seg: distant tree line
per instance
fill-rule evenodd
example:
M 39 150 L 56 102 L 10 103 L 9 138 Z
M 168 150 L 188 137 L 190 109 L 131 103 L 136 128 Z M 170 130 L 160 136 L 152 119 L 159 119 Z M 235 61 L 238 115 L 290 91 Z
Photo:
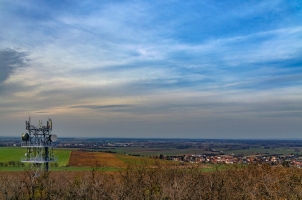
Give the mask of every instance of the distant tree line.
M 0 167 L 24 167 L 25 165 L 25 164 L 19 161 L 9 161 L 7 162 L 0 162 Z
M 0 167 L 25 167 L 25 163 L 18 161 L 10 161 L 6 162 L 0 162 Z M 50 167 L 57 167 L 59 166 L 58 163 L 54 162 L 56 163 L 50 163 Z

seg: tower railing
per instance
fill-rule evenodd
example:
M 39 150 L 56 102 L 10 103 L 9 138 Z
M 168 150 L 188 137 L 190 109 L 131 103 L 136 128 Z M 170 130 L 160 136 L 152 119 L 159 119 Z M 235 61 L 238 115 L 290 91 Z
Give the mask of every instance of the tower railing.
M 21 157 L 21 162 L 25 162 L 38 163 L 54 162 L 57 162 L 58 158 L 59 157 L 55 157 L 46 159 L 42 157 L 29 157 L 31 158 L 27 157 L 23 157 L 22 159 Z
M 21 142 L 21 147 L 52 147 L 52 145 L 50 144 L 46 144 L 43 142 L 35 143 L 37 142 Z

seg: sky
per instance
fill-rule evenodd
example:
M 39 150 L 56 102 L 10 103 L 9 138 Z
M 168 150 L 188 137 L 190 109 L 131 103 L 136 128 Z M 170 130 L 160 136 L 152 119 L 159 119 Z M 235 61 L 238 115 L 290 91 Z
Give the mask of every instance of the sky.
M 61 137 L 113 137 L 136 138 L 192 138 L 235 139 L 267 139 L 302 138 L 302 0 L 268 0 L 264 1 L 248 0 L 217 1 L 209 0 L 196 1 L 158 0 L 149 1 L 131 0 L 51 0 L 32 0 L 22 1 L 0 0 L 0 136 L 21 136 L 25 131 L 25 122 L 30 116 L 32 124 L 38 125 L 39 119 L 45 123 L 49 117 L 53 122 L 53 133 Z

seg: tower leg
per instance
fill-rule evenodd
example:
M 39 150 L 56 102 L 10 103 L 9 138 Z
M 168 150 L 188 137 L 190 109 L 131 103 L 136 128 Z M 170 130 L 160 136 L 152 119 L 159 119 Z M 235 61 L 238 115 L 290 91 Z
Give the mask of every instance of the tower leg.
M 49 152 L 48 151 L 48 147 L 45 147 L 45 162 L 46 160 L 45 165 L 45 171 L 47 172 L 49 169 L 49 165 L 48 161 L 49 157 L 48 156 Z

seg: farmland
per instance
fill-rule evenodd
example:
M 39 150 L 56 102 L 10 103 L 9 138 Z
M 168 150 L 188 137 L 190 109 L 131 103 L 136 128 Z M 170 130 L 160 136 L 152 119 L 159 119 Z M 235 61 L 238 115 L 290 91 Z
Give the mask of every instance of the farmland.
M 95 140 L 81 138 L 81 140 L 69 138 L 65 139 L 64 138 L 55 145 L 62 148 L 54 148 L 54 155 L 59 158 L 57 162 L 54 166 L 51 162 L 50 166 L 52 171 L 74 171 L 76 170 L 83 171 L 91 170 L 91 166 L 97 166 L 105 170 L 111 171 L 115 171 L 121 168 L 125 168 L 129 163 L 139 163 L 143 160 L 155 158 L 168 161 L 173 160 L 183 162 L 212 163 L 227 162 L 242 163 L 249 159 L 251 162 L 255 160 L 269 163 L 273 159 L 275 164 L 281 164 L 286 161 L 296 165 L 298 160 L 302 165 L 302 156 L 300 152 L 302 149 L 300 141 L 281 141 L 273 140 L 269 141 L 259 140 L 202 140 L 180 139 L 112 139 L 108 138 L 104 139 L 93 139 Z M 27 149 L 19 147 L 0 147 L 0 164 L 11 161 L 19 161 L 24 155 Z M 24 169 L 18 162 L 18 166 L 0 166 L 0 171 L 19 171 Z
M 58 158 L 58 167 L 51 167 L 51 171 L 90 171 L 92 166 L 98 166 L 99 169 L 109 171 L 115 171 L 121 168 L 125 168 L 129 163 L 136 163 L 142 160 L 142 158 L 131 156 L 116 154 L 106 153 L 102 152 L 98 152 L 80 151 L 76 149 L 70 150 L 72 149 L 60 149 L 54 149 L 54 153 Z M 6 163 L 10 161 L 20 161 L 20 159 L 24 154 L 26 148 L 14 147 L 0 147 L 0 163 Z M 23 167 L 17 166 L 11 167 L 13 166 L 0 166 L 0 171 L 20 171 L 24 170 L 27 166 Z
M 247 148 L 243 149 L 237 148 L 239 149 L 217 148 L 209 150 L 208 150 L 196 148 L 178 149 L 174 148 L 153 148 L 131 147 L 117 147 L 111 151 L 116 151 L 117 153 L 126 154 L 137 154 L 147 156 L 159 155 L 162 154 L 170 156 L 173 155 L 182 155 L 203 154 L 217 154 L 221 153 L 228 154 L 242 154 L 247 156 L 251 155 L 260 154 L 272 154 L 287 155 L 297 153 L 297 148 L 300 152 L 299 148 L 288 147 L 270 148 L 256 147 L 258 148 Z
M 137 154 L 147 156 L 151 156 L 163 154 L 166 155 L 179 155 L 196 154 L 200 154 L 211 153 L 211 151 L 207 151 L 199 149 L 193 148 L 184 149 L 168 148 L 151 148 L 133 147 L 117 147 L 116 150 L 116 152 L 123 154 Z

